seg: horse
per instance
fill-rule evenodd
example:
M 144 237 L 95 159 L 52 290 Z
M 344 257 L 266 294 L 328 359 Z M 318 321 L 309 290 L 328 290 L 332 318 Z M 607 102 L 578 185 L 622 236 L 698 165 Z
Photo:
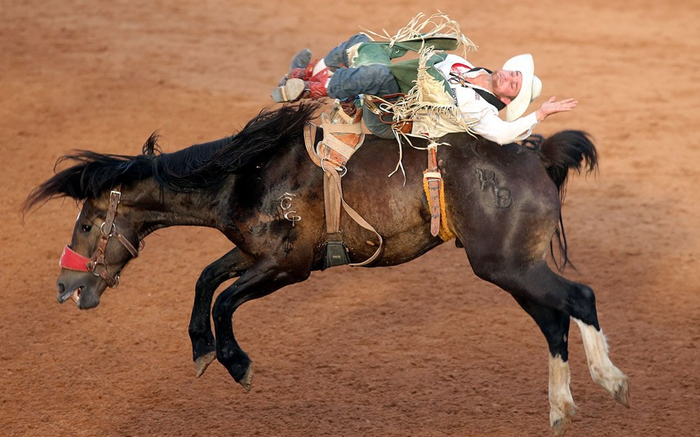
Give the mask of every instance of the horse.
M 69 197 L 83 203 L 69 244 L 64 248 L 57 285 L 59 303 L 72 299 L 80 309 L 96 308 L 105 290 L 118 284 L 120 271 L 139 254 L 139 245 L 152 231 L 171 226 L 202 226 L 216 228 L 234 244 L 232 249 L 204 269 L 197 280 L 189 330 L 197 377 L 216 359 L 246 391 L 252 388 L 252 361 L 236 342 L 232 327 L 232 315 L 242 304 L 308 278 L 312 271 L 324 269 L 323 249 L 327 240 L 324 205 L 323 170 L 311 161 L 304 144 L 303 129 L 313 121 L 319 104 L 304 103 L 263 110 L 237 133 L 220 140 L 199 144 L 171 153 L 161 153 L 155 133 L 146 141 L 139 156 L 116 155 L 80 150 L 58 159 L 73 163 L 34 189 L 25 202 L 25 212 L 55 197 Z M 528 142 L 499 145 L 468 133 L 449 134 L 441 140 L 449 145 L 438 148 L 437 157 L 444 184 L 444 220 L 459 247 L 463 247 L 475 275 L 506 290 L 537 324 L 548 343 L 550 424 L 557 436 L 564 433 L 576 410 L 569 386 L 568 333 L 572 318 L 580 328 L 591 377 L 623 405 L 629 406 L 629 378 L 611 362 L 605 337 L 598 321 L 594 291 L 588 286 L 565 279 L 548 264 L 556 246 L 561 268 L 568 263 L 561 207 L 569 170 L 593 172 L 597 167 L 597 151 L 588 133 L 568 130 Z M 369 267 L 394 266 L 414 259 L 445 242 L 430 231 L 431 214 L 422 179 L 427 160 L 418 140 L 415 148 L 405 147 L 401 159 L 404 175 L 387 177 L 397 162 L 396 140 L 369 136 L 348 164 L 343 183 L 344 198 L 383 238 L 380 254 Z M 372 256 L 379 245 L 376 236 L 343 214 L 340 229 L 350 262 L 360 264 Z M 211 308 L 216 287 L 233 278 L 238 278 L 220 293 Z M 209 318 L 213 315 L 214 336 Z

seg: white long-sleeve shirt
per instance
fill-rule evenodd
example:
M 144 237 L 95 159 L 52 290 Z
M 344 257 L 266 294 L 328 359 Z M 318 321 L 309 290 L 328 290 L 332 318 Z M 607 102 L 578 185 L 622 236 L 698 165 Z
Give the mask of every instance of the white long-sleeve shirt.
M 462 116 L 466 122 L 473 121 L 471 128 L 473 132 L 487 139 L 502 145 L 525 139 L 532 134 L 532 130 L 538 122 L 535 112 L 510 122 L 505 121 L 499 117 L 497 108 L 485 100 L 472 88 L 448 82 L 453 91 L 456 98 L 456 103 Z M 416 134 L 423 134 L 435 138 L 441 137 L 449 133 L 464 132 L 464 125 L 455 123 L 447 117 L 423 115 L 414 120 L 412 132 Z M 450 54 L 445 60 L 434 65 L 447 81 L 453 65 L 458 63 L 473 68 L 467 61 L 458 56 Z

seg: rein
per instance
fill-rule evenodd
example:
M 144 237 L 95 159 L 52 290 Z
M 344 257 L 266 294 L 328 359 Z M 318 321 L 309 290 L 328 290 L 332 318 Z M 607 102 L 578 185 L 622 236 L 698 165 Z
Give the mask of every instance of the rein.
M 106 247 L 111 237 L 113 237 L 125 247 L 134 258 L 138 257 L 139 252 L 122 234 L 118 232 L 115 222 L 118 206 L 121 200 L 121 193 L 118 186 L 117 189 L 111 191 L 110 196 L 109 205 L 104 222 L 100 226 L 100 239 L 96 249 L 90 258 L 81 255 L 74 251 L 67 244 L 64 248 L 59 261 L 59 266 L 65 269 L 84 272 L 92 272 L 95 276 L 99 276 L 106 282 L 109 287 L 116 287 L 119 283 L 119 275 L 118 273 L 113 276 L 108 273 L 105 258 Z M 99 266 L 103 267 L 98 271 Z

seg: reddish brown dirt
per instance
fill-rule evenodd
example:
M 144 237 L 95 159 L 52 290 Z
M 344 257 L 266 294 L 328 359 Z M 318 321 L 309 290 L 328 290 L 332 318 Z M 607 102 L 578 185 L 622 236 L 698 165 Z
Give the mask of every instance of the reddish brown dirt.
M 547 348 L 538 328 L 507 294 L 473 276 L 465 256 L 450 243 L 407 265 L 381 269 L 336 268 L 241 308 L 235 315 L 236 336 L 255 362 L 254 388 L 247 395 L 216 362 L 200 380 L 194 377 L 187 327 L 195 280 L 203 267 L 229 249 L 228 241 L 211 229 L 173 228 L 149 236 L 144 254 L 126 271 L 120 288 L 106 292 L 99 308 L 83 312 L 55 302 L 56 260 L 70 234 L 77 209 L 71 201 L 54 201 L 21 220 L 20 207 L 30 190 L 52 174 L 53 160 L 75 148 L 134 155 L 151 132 L 159 130 L 165 151 L 229 135 L 271 102 L 268 95 L 297 49 L 308 46 L 319 55 L 360 28 L 395 31 L 418 12 L 433 13 L 424 2 L 328 2 L 249 1 L 165 2 L 46 0 L 5 1 L 0 22 L 1 277 L 4 297 L 0 319 L 0 435 L 55 436 L 227 435 L 296 436 L 318 435 L 377 436 L 503 436 L 548 435 Z M 544 94 L 579 98 L 576 112 L 553 117 L 536 129 L 545 135 L 569 127 L 593 133 L 602 159 L 598 176 L 571 180 L 564 210 L 572 256 L 579 269 L 568 277 L 591 284 L 596 291 L 600 320 L 609 340 L 612 360 L 632 378 L 632 409 L 623 408 L 589 378 L 578 329 L 571 327 L 571 388 L 579 409 L 570 436 L 688 436 L 700 433 L 700 338 L 699 141 L 700 91 L 696 69 L 700 62 L 700 5 L 686 0 L 584 1 L 493 1 L 476 8 L 462 1 L 440 1 L 431 6 L 448 13 L 481 48 L 470 59 L 494 67 L 513 54 L 531 51 L 545 85 Z

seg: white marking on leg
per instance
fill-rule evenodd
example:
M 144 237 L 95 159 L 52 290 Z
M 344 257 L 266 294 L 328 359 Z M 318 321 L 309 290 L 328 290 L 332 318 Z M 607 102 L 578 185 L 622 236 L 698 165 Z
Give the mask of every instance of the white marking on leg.
M 550 412 L 550 424 L 556 435 L 563 435 L 566 431 L 567 426 L 574 414 L 576 409 L 570 389 L 570 370 L 568 362 L 564 362 L 559 354 L 554 357 L 550 356 L 549 363 L 549 390 Z
M 597 330 L 592 326 L 572 317 L 578 326 L 581 332 L 590 373 L 593 380 L 604 388 L 616 398 L 616 400 L 624 405 L 628 406 L 628 394 L 629 384 L 627 376 L 622 372 L 613 364 L 608 355 L 609 351 L 606 339 L 602 331 Z

